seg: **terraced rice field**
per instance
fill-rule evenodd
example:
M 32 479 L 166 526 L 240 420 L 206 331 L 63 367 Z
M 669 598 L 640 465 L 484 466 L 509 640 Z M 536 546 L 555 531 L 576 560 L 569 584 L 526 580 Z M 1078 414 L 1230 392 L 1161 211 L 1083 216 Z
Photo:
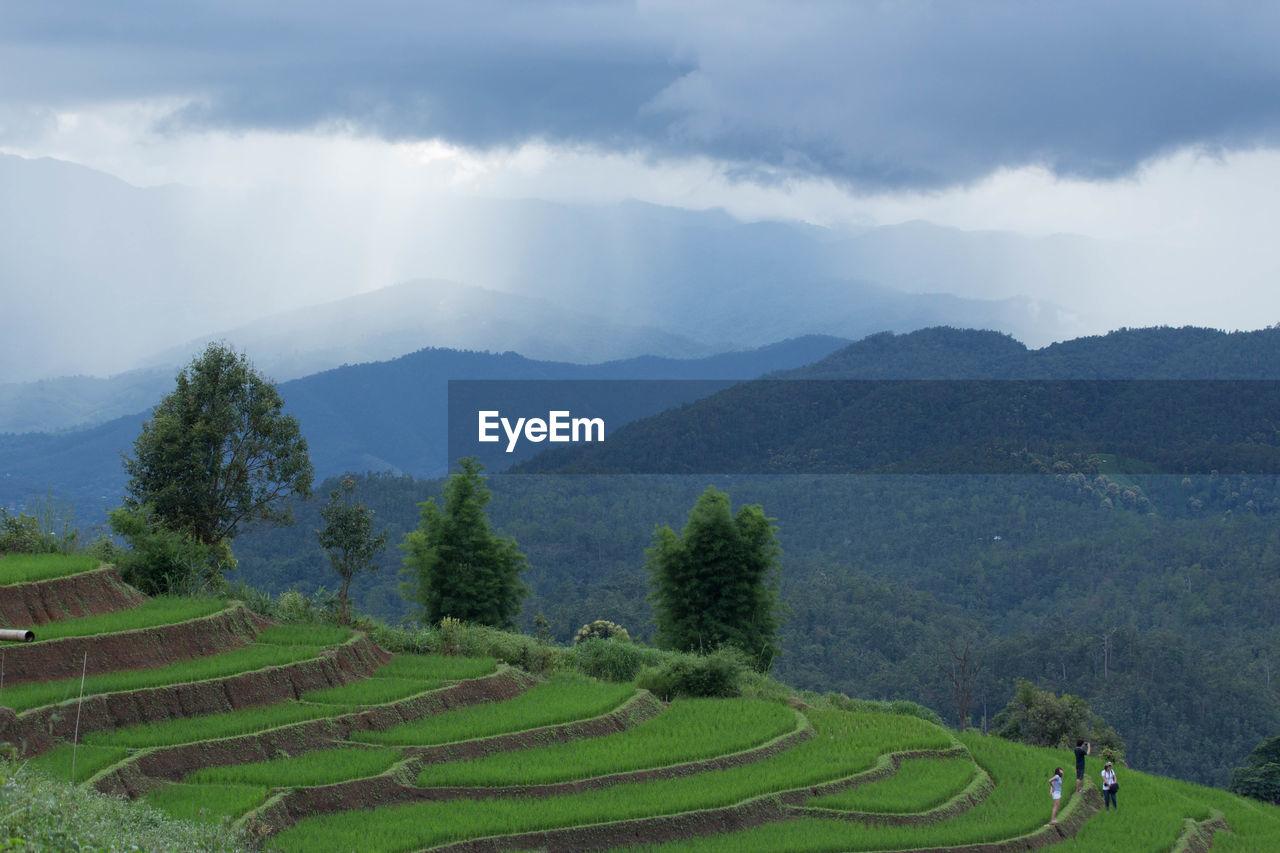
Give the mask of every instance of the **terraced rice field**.
M 223 599 L 212 598 L 156 597 L 148 600 L 138 607 L 102 614 L 51 622 L 41 626 L 36 636 L 36 643 L 71 637 L 82 637 L 148 628 L 187 621 L 216 613 L 225 610 L 228 605 Z
M 98 561 L 90 555 L 84 554 L 65 555 L 53 554 L 5 554 L 0 557 L 0 586 L 12 584 L 35 582 L 68 576 L 88 571 L 96 567 Z
M 317 649 L 342 641 L 350 632 L 344 629 L 338 632 L 323 631 L 324 637 L 308 637 L 301 631 L 289 630 L 290 644 L 282 644 L 276 637 L 282 628 L 294 626 L 275 626 L 265 629 L 254 644 L 227 652 L 152 668 L 111 672 L 87 677 L 83 684 L 85 695 L 130 691 L 173 684 L 187 683 L 223 677 L 271 666 L 279 666 L 314 657 Z M 21 711 L 74 699 L 80 694 L 81 678 L 74 677 L 53 681 L 32 683 L 6 688 L 2 696 L 4 705 L 17 711 Z
M 1280 848 L 1280 810 L 1200 787 L 1123 771 L 1120 813 L 1104 814 L 1092 785 L 1080 796 L 1067 791 L 1058 826 L 1049 827 L 1048 775 L 1064 755 L 971 734 L 958 734 L 911 716 L 785 704 L 764 698 L 678 699 L 665 706 L 631 683 L 605 683 L 567 672 L 539 680 L 487 658 L 435 655 L 388 655 L 345 629 L 309 626 L 259 627 L 241 647 L 152 667 L 104 673 L 85 681 L 97 709 L 73 750 L 65 725 L 24 745 L 34 767 L 106 791 L 144 799 L 176 816 L 207 822 L 235 821 L 265 838 L 264 848 L 284 851 L 559 850 L 889 851 L 986 845 L 989 853 L 1049 844 L 1066 851 L 1170 851 L 1198 834 L 1229 853 Z M 63 720 L 74 706 L 71 679 L 6 687 L 0 702 L 18 710 L 17 724 L 38 735 L 52 714 Z M 122 630 L 150 612 L 191 619 L 209 605 L 173 601 L 120 610 L 97 624 L 100 630 Z M 1091 759 L 1088 779 L 1096 780 L 1101 765 Z

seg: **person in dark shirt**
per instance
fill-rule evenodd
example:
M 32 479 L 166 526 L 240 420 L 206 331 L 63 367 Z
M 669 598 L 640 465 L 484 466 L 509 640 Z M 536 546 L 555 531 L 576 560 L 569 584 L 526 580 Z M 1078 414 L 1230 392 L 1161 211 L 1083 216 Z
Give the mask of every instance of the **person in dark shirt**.
M 1083 781 L 1085 773 L 1085 757 L 1091 753 L 1091 744 L 1081 739 L 1077 739 L 1077 743 L 1074 751 L 1076 762 L 1076 775 L 1077 783 L 1076 792 L 1081 792 L 1083 785 Z

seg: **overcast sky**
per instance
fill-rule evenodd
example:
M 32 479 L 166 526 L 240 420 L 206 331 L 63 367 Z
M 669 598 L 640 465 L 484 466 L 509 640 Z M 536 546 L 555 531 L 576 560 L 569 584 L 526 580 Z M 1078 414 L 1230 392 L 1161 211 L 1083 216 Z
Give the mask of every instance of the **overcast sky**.
M 1274 2 L 889 0 L 822 2 L 494 2 L 191 2 L 89 1 L 8 4 L 0 21 L 0 151 L 29 157 L 52 156 L 102 169 L 140 186 L 177 182 L 206 187 L 352 187 L 393 197 L 452 194 L 604 202 L 633 198 L 691 208 L 723 207 L 738 216 L 860 226 L 923 219 L 967 229 L 1004 229 L 1030 234 L 1067 232 L 1176 250 L 1196 259 L 1185 273 L 1132 282 L 1129 303 L 1173 306 L 1151 320 L 1249 328 L 1280 321 L 1280 243 L 1273 235 L 1280 176 L 1280 5 Z

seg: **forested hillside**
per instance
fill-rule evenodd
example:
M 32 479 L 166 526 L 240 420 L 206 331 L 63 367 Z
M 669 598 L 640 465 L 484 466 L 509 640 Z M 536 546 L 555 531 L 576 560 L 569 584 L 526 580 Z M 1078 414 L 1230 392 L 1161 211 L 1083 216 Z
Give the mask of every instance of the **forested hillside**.
M 1279 732 L 1280 588 L 1280 481 L 1272 476 L 1218 474 L 1163 476 L 1107 473 L 1100 472 L 1012 476 L 509 476 L 492 478 L 494 523 L 529 555 L 531 592 L 521 619 L 527 631 L 540 611 L 562 640 L 590 619 L 613 619 L 641 637 L 649 635 L 643 556 L 657 524 L 680 526 L 698 494 L 710 483 L 729 491 L 735 504 L 759 502 L 778 523 L 783 552 L 783 601 L 792 608 L 775 674 L 796 686 L 873 697 L 913 698 L 956 718 L 942 664 L 968 638 L 981 661 L 971 722 L 980 725 L 1008 703 L 1018 678 L 1082 697 L 1124 736 L 1134 766 L 1221 785 L 1261 738 Z M 928 376 L 1020 375 L 1051 354 L 1068 376 L 1185 377 L 1206 357 L 1205 373 L 1222 379 L 1280 376 L 1277 330 L 1232 335 L 1196 329 L 1130 330 L 1032 352 L 1000 334 L 940 330 L 863 340 L 800 372 L 801 376 L 876 373 L 896 379 L 915 369 Z M 273 587 L 332 585 L 314 541 L 315 510 L 301 506 L 296 528 L 240 537 L 235 546 L 247 579 Z M 415 503 L 438 492 L 438 483 L 379 476 L 362 481 L 358 490 L 397 540 L 416 522 Z M 380 576 L 361 580 L 356 596 L 363 608 L 392 619 L 409 612 L 397 591 L 399 553 L 390 553 Z

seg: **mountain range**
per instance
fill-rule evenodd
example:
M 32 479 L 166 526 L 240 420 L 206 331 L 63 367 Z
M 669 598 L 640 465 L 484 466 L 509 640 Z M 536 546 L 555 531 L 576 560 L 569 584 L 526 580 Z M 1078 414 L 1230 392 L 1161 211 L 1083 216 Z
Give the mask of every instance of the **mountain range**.
M 345 366 L 278 384 L 288 411 L 297 418 L 310 445 L 312 460 L 320 478 L 347 471 L 388 471 L 426 477 L 442 475 L 448 468 L 447 444 L 448 384 L 450 380 L 745 379 L 814 361 L 848 342 L 825 336 L 807 336 L 755 349 L 693 359 L 645 357 L 588 365 L 533 360 L 511 352 L 499 354 L 431 348 L 388 361 Z M 32 495 L 50 492 L 75 502 L 83 523 L 96 523 L 103 511 L 119 502 L 125 483 L 120 454 L 128 452 L 159 395 L 172 389 L 172 377 L 163 390 L 149 401 L 147 408 L 94 426 L 51 433 L 0 434 L 0 505 L 19 506 Z M 677 396 L 657 396 L 637 407 L 624 405 L 628 418 L 651 414 L 682 401 L 680 383 L 671 385 Z
M 283 188 L 214 191 L 183 186 L 137 187 L 102 172 L 62 161 L 0 155 L 0 255 L 6 311 L 0 314 L 0 400 L 54 394 L 5 386 L 64 376 L 109 377 L 141 368 L 178 369 L 206 341 L 224 339 L 247 350 L 272 377 L 283 380 L 346 364 L 383 360 L 428 346 L 519 352 L 533 358 L 588 363 L 651 354 L 685 359 L 815 333 L 853 339 L 885 330 L 899 332 L 940 324 L 1001 330 L 1038 346 L 1107 325 L 1089 306 L 1058 306 L 1045 298 L 1074 280 L 1107 281 L 1106 270 L 1121 268 L 1112 248 L 1078 237 L 1029 238 L 1010 234 L 967 232 L 920 223 L 856 229 L 771 221 L 744 222 L 718 210 L 685 210 L 632 202 L 609 205 L 572 205 L 530 200 L 381 198 L 354 192 L 305 195 Z M 45 429 L 73 425 L 44 419 L 33 422 Z

